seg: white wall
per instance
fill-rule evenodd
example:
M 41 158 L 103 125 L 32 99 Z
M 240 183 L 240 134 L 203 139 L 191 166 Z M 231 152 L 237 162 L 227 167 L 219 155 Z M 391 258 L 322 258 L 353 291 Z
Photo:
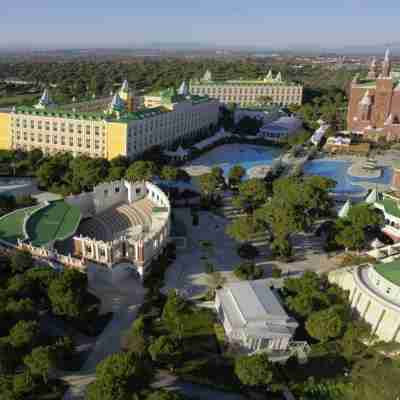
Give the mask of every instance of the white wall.
M 78 195 L 72 195 L 65 198 L 65 202 L 70 205 L 75 206 L 77 206 L 80 210 L 83 218 L 90 217 L 94 215 L 95 213 L 95 209 L 93 199 L 93 194 L 91 193 L 82 193 Z
M 94 204 L 95 208 L 96 214 L 100 213 L 106 210 L 111 207 L 115 206 L 120 203 L 128 201 L 128 191 L 123 180 L 113 182 L 100 184 L 94 188 L 93 193 Z

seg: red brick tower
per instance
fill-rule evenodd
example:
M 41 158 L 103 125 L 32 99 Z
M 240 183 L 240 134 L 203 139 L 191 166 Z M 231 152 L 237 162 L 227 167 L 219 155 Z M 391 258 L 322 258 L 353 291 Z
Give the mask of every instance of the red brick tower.
M 392 187 L 393 190 L 400 191 L 400 162 L 394 163 L 393 170 Z

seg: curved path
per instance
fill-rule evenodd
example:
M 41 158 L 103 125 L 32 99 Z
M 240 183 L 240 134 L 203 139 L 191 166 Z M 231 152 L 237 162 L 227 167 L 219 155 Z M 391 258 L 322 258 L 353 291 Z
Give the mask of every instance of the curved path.
M 92 351 L 80 371 L 73 373 L 64 372 L 60 377 L 70 385 L 70 389 L 64 394 L 64 400 L 83 399 L 87 385 L 91 383 L 95 378 L 95 369 L 98 363 L 108 356 L 121 350 L 120 344 L 122 335 L 129 328 L 136 317 L 138 309 L 143 301 L 145 291 L 141 284 L 133 276 L 119 283 L 118 287 L 98 281 L 90 284 L 90 291 L 102 300 L 102 308 L 101 312 L 108 312 L 112 311 L 114 314 L 112 319 L 98 337 Z

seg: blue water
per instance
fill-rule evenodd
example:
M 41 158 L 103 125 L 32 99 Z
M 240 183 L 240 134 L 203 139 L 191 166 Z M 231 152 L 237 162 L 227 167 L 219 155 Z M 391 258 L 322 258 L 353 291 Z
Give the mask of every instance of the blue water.
M 226 145 L 220 146 L 201 156 L 189 164 L 194 166 L 201 165 L 211 167 L 218 166 L 222 168 L 226 177 L 230 169 L 235 165 L 240 165 L 247 170 L 260 165 L 271 165 L 274 159 L 280 156 L 282 152 L 280 148 L 241 144 L 230 144 Z
M 366 190 L 356 183 L 363 182 L 383 184 L 390 184 L 393 172 L 391 168 L 385 168 L 382 176 L 378 178 L 360 178 L 352 177 L 347 174 L 348 169 L 352 163 L 350 161 L 338 160 L 314 160 L 306 163 L 303 170 L 308 175 L 317 175 L 326 177 L 335 180 L 337 184 L 333 191 L 336 193 L 360 193 Z

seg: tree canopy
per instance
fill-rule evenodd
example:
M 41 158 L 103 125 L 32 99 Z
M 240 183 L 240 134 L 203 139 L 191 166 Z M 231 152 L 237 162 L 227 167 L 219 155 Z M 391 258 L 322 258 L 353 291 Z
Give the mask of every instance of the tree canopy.
M 88 400 L 129 400 L 133 394 L 143 388 L 148 384 L 150 376 L 149 372 L 143 360 L 132 353 L 117 353 L 108 357 L 97 365 L 96 370 L 96 380 L 89 387 L 87 396 Z
M 125 178 L 129 181 L 133 182 L 140 181 L 145 181 L 149 180 L 156 174 L 157 170 L 156 166 L 153 162 L 149 161 L 135 161 L 126 171 Z
M 272 381 L 273 377 L 273 369 L 272 364 L 269 360 L 267 355 L 263 353 L 249 356 L 241 356 L 236 358 L 234 367 L 235 373 L 239 379 L 244 385 L 253 386 L 264 386 L 268 384 Z

